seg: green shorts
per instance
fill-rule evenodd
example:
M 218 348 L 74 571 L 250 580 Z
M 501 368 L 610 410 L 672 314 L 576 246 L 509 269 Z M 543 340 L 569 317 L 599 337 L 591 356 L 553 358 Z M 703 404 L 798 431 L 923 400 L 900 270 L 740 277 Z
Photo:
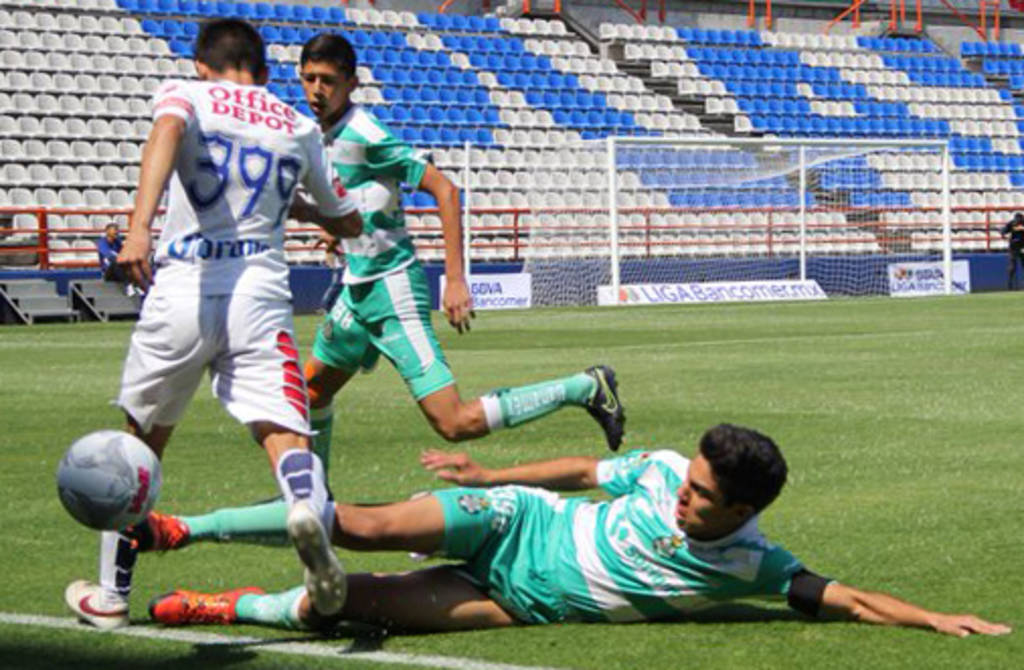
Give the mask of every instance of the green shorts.
M 375 281 L 362 284 L 346 285 L 319 328 L 313 347 L 313 356 L 332 367 L 351 372 L 372 369 L 382 353 L 395 366 L 417 401 L 455 382 L 431 325 L 429 286 L 421 265 L 414 264 Z
M 571 508 L 575 502 L 543 489 L 519 486 L 505 486 L 487 489 L 469 488 L 451 488 L 432 492 L 442 505 L 445 522 L 445 535 L 442 548 L 443 556 L 467 561 L 461 571 L 508 612 L 524 623 L 548 623 L 567 620 L 567 607 L 557 583 L 556 557 L 561 544 L 560 540 L 571 523 Z

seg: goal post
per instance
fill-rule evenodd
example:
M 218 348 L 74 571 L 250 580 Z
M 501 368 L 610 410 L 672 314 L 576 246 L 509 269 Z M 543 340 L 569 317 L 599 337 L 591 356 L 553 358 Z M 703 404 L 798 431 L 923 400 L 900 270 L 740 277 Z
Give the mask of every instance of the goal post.
M 664 284 L 720 285 L 724 282 L 815 282 L 829 296 L 889 295 L 894 273 L 924 262 L 927 268 L 942 268 L 942 292 L 953 293 L 950 158 L 946 141 L 924 140 L 692 137 L 613 137 L 500 151 L 468 148 L 464 153 L 466 182 L 473 192 L 472 214 L 467 221 L 474 260 L 511 260 L 496 249 L 513 247 L 532 279 L 534 305 L 597 305 L 599 290 L 611 305 L 628 301 L 630 287 Z M 510 219 L 516 221 L 510 242 Z

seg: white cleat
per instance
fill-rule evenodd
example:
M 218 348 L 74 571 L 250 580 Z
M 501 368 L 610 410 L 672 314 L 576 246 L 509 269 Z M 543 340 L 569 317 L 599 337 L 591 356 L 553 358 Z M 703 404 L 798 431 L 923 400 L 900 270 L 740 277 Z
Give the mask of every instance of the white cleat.
M 80 620 L 102 630 L 109 630 L 129 625 L 128 602 L 119 598 L 112 598 L 105 596 L 103 589 L 98 585 L 82 579 L 69 584 L 65 591 L 65 602 Z
M 300 500 L 295 503 L 289 511 L 287 522 L 288 533 L 305 567 L 305 586 L 312 605 L 320 615 L 329 616 L 338 613 L 344 605 L 347 594 L 347 579 L 343 567 L 331 547 L 318 515 L 314 511 L 308 501 Z

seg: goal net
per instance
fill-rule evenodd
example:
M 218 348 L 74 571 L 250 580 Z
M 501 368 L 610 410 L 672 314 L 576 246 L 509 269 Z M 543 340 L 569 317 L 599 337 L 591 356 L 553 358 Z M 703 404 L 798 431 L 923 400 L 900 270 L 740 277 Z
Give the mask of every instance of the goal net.
M 610 138 L 507 153 L 504 171 L 480 165 L 484 152 L 466 152 L 474 208 L 470 221 L 470 250 L 474 261 L 508 259 L 510 249 L 532 279 L 534 305 L 597 305 L 600 286 L 606 301 L 617 302 L 623 287 L 668 283 L 696 283 L 812 279 L 830 296 L 888 295 L 893 264 L 922 261 L 945 262 L 945 290 L 950 286 L 949 163 L 945 143 L 932 141 L 751 140 L 732 138 Z

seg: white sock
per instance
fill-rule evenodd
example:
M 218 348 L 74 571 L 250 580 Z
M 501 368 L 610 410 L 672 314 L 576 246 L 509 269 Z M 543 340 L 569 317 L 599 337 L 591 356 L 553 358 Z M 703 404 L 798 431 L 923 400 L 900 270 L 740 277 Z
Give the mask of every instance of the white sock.
M 100 584 L 106 604 L 117 605 L 126 602 L 130 594 L 133 569 L 137 555 L 137 550 L 132 548 L 130 540 L 115 531 L 103 531 L 100 535 L 99 570 Z
M 480 398 L 488 427 L 490 431 L 494 431 L 504 427 L 504 422 L 500 402 L 497 396 L 492 394 L 487 394 Z

